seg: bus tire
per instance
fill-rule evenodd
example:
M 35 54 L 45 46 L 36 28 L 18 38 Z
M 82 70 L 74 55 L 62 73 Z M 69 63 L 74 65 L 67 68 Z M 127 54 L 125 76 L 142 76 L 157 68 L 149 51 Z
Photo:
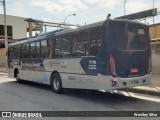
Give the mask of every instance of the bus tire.
M 62 85 L 62 81 L 60 75 L 58 73 L 54 73 L 51 77 L 51 87 L 54 92 L 58 94 L 61 94 L 63 91 Z
M 17 70 L 15 70 L 15 76 L 17 83 L 21 83 L 21 80 L 19 76 L 19 71 Z

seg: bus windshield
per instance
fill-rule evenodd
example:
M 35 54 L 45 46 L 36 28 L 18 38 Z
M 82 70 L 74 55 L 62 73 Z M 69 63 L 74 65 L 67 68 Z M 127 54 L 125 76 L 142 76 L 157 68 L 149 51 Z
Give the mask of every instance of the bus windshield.
M 143 50 L 147 48 L 148 48 L 149 40 L 148 28 L 145 26 L 140 25 L 140 24 L 121 22 L 111 22 L 109 26 L 110 26 L 111 31 L 110 35 L 112 36 L 110 36 L 112 47 L 113 47 L 117 49 L 124 50 Z

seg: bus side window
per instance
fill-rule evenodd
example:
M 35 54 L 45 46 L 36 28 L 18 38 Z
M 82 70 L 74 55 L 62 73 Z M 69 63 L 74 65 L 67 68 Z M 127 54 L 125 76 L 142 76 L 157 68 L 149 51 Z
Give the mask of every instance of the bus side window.
M 48 58 L 48 51 L 47 44 L 47 40 L 43 40 L 42 42 L 41 40 L 41 58 Z
M 99 53 L 100 47 L 97 45 L 93 45 L 91 48 L 90 54 L 94 56 L 95 56 Z
M 36 42 L 36 46 L 34 54 L 34 58 L 40 58 L 40 42 Z
M 95 56 L 98 55 L 99 51 L 100 51 L 101 43 L 101 30 L 98 26 L 98 28 L 95 28 L 90 31 L 90 54 L 91 56 Z
M 29 44 L 26 44 L 26 55 L 25 53 L 26 58 L 29 58 L 30 56 L 30 50 L 29 52 L 30 48 Z
M 13 49 L 14 48 L 10 47 L 8 49 L 8 66 L 10 69 L 12 60 Z
M 70 57 L 71 51 L 71 43 L 70 36 L 68 35 L 64 36 L 63 35 L 62 42 L 62 56 L 65 57 Z
M 89 54 L 88 50 L 89 48 L 88 49 L 89 39 L 88 32 L 86 31 L 83 31 L 76 33 L 72 35 L 72 56 L 75 57 L 88 56 L 88 52 Z
M 53 58 L 54 52 L 54 40 L 53 42 L 52 37 L 51 37 L 47 40 L 47 44 L 48 48 L 47 46 L 48 50 L 48 57 L 49 59 Z
M 35 42 L 31 43 L 30 44 L 30 56 L 31 58 L 35 58 Z
M 25 58 L 26 48 L 26 44 L 22 44 L 21 46 L 20 44 L 20 58 L 23 59 Z
M 8 59 L 9 59 L 13 58 L 11 56 L 12 52 L 11 54 L 11 48 L 9 48 L 8 51 Z
M 55 37 L 55 56 L 53 56 L 57 58 L 58 57 L 62 57 L 62 38 L 61 37 L 57 37 L 56 39 Z

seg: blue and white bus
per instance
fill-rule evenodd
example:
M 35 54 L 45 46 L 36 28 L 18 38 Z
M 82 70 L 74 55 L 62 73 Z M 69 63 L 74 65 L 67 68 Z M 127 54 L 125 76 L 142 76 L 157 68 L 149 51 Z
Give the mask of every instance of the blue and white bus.
M 84 89 L 103 90 L 112 90 L 129 87 L 149 84 L 150 80 L 151 64 L 151 51 L 149 33 L 149 29 L 147 25 L 133 21 L 125 20 L 112 19 L 107 19 L 107 20 L 88 25 L 82 26 L 74 29 L 68 28 L 55 31 L 48 33 L 42 34 L 36 37 L 26 39 L 10 44 L 8 50 L 8 54 L 9 77 L 15 77 L 18 83 L 22 80 L 26 80 L 40 83 L 50 85 L 55 93 L 61 93 L 64 88 Z

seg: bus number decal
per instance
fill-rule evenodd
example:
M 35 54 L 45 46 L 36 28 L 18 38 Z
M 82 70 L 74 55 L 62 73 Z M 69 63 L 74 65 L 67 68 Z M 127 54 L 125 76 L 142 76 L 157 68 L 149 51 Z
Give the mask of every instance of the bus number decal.
M 72 76 L 68 76 L 68 80 L 73 80 L 77 83 L 87 83 L 92 84 L 93 82 L 91 78 L 87 78 L 79 77 Z
M 89 65 L 88 69 L 97 69 L 96 66 L 96 60 L 89 60 Z

